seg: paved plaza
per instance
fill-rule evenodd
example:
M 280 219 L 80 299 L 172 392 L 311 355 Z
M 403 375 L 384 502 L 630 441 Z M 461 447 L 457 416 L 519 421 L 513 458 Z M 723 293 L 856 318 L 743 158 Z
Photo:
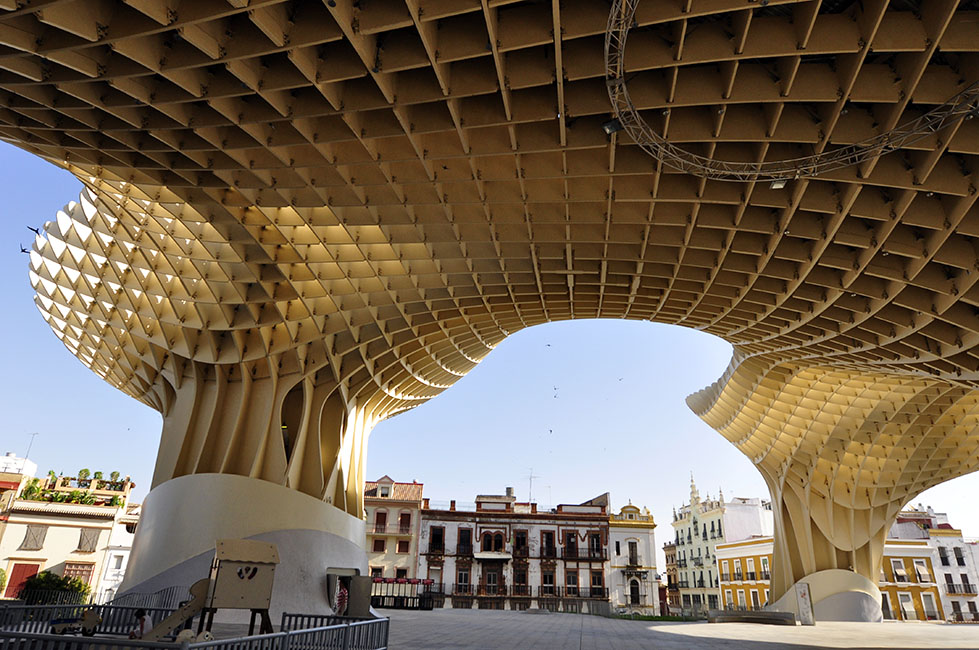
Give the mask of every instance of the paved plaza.
M 646 649 L 667 650 L 697 648 L 728 650 L 767 650 L 823 648 L 895 648 L 906 649 L 937 648 L 979 648 L 979 626 L 926 623 L 825 623 L 812 627 L 794 627 L 731 623 L 725 624 L 654 622 L 635 621 L 570 614 L 535 614 L 511 611 L 443 610 L 427 611 L 380 610 L 391 619 L 390 650 L 472 649 L 585 650 L 627 650 Z

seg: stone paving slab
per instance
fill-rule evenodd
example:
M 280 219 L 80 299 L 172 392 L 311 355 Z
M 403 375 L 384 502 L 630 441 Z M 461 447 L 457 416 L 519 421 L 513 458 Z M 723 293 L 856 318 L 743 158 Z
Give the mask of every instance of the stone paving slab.
M 956 625 L 932 623 L 822 623 L 812 627 L 794 627 L 739 623 L 709 624 L 705 622 L 684 623 L 636 621 L 570 614 L 536 614 L 508 611 L 442 609 L 428 612 L 379 609 L 378 613 L 391 618 L 390 650 L 466 649 L 470 650 L 523 649 L 532 650 L 675 650 L 695 648 L 726 650 L 807 650 L 819 648 L 855 648 L 878 649 L 889 648 L 915 650 L 928 648 L 979 649 L 979 625 Z

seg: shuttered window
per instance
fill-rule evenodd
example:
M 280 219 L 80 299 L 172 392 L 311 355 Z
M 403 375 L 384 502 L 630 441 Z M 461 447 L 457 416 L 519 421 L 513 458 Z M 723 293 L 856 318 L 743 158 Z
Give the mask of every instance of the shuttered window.
M 48 527 L 44 525 L 28 525 L 26 534 L 24 539 L 18 550 L 41 550 L 44 543 Z
M 69 562 L 65 564 L 65 568 L 62 575 L 67 578 L 77 578 L 87 584 L 91 584 L 91 580 L 93 575 L 94 567 L 94 563 L 75 563 Z
M 99 537 L 100 530 L 91 528 L 81 528 L 77 551 L 82 552 L 92 552 L 96 551 Z

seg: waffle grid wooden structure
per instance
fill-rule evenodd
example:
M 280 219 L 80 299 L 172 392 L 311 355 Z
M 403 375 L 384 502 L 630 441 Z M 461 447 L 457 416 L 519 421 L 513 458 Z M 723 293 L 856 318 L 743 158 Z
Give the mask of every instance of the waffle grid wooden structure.
M 966 110 L 896 150 L 774 187 L 767 180 L 730 182 L 673 171 L 620 131 L 607 137 L 600 126 L 615 116 L 606 81 L 605 41 L 612 3 L 602 0 L 0 0 L 0 138 L 74 172 L 87 187 L 34 242 L 30 269 L 39 309 L 66 346 L 101 377 L 164 414 L 164 437 L 153 484 L 201 471 L 240 474 L 286 485 L 360 516 L 366 436 L 377 421 L 429 399 L 454 383 L 510 333 L 535 324 L 573 318 L 629 318 L 692 326 L 733 343 L 735 358 L 721 381 L 689 399 L 692 408 L 753 460 L 773 490 L 778 538 L 773 596 L 814 570 L 849 567 L 874 578 L 887 528 L 902 505 L 923 489 L 979 468 L 979 205 L 979 122 Z M 973 0 L 648 0 L 637 5 L 621 67 L 635 114 L 664 141 L 707 160 L 765 164 L 870 141 L 945 105 L 979 80 L 979 4 Z

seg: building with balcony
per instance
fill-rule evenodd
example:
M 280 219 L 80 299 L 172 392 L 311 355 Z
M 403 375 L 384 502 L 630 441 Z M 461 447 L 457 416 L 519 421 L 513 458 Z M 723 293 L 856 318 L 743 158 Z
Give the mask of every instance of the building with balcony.
M 889 536 L 885 544 L 880 576 L 881 606 L 884 619 L 909 621 L 918 620 L 944 620 L 945 616 L 932 557 L 934 550 L 927 539 L 902 539 Z
M 773 550 L 773 539 L 770 535 L 716 545 L 716 555 L 720 572 L 719 579 L 719 588 L 722 606 L 727 609 L 753 610 L 762 608 L 768 603 L 770 592 L 771 570 L 771 561 Z
M 679 581 L 677 559 L 677 546 L 676 542 L 672 541 L 664 544 L 663 548 L 665 557 L 665 567 L 667 580 L 666 589 L 665 608 L 662 614 L 679 614 L 682 610 L 681 597 L 679 591 Z
M 607 583 L 613 608 L 651 615 L 659 615 L 659 578 L 656 569 L 655 521 L 648 509 L 635 506 L 630 503 L 617 514 L 609 515 L 609 567 Z
M 682 611 L 697 615 L 719 607 L 719 569 L 716 553 L 716 546 L 723 543 L 770 535 L 773 530 L 771 503 L 762 499 L 737 497 L 729 501 L 724 500 L 722 491 L 715 500 L 709 496 L 702 500 L 691 476 L 690 502 L 675 510 L 672 523 L 677 553 L 677 581 Z
M 881 592 L 883 617 L 890 620 L 911 621 L 944 620 L 951 622 L 979 622 L 979 599 L 977 595 L 976 561 L 973 555 L 974 542 L 963 537 L 962 531 L 951 526 L 946 515 L 925 507 L 919 506 L 901 512 L 892 526 L 885 543 L 878 586 Z M 717 545 L 717 558 L 721 568 L 721 593 L 724 606 L 729 608 L 752 609 L 765 604 L 769 590 L 772 537 L 764 537 Z
M 517 501 L 512 488 L 507 488 L 504 495 L 477 495 L 475 507 L 461 508 L 452 500 L 447 509 L 423 507 L 421 514 L 421 552 L 419 556 L 418 577 L 443 586 L 444 607 L 521 610 L 538 607 L 554 611 L 583 612 L 608 607 L 607 569 L 609 548 L 609 501 L 607 493 L 578 505 L 562 504 L 549 511 L 539 511 L 536 503 Z
M 423 502 L 423 484 L 415 482 L 408 483 L 398 482 L 386 475 L 375 481 L 365 482 L 366 546 L 370 575 L 376 579 L 412 580 L 416 578 L 419 548 L 420 514 Z
M 937 513 L 930 507 L 920 505 L 901 511 L 888 537 L 925 541 L 931 549 L 931 564 L 934 568 L 934 581 L 938 583 L 938 590 L 945 619 L 952 622 L 979 622 L 979 573 L 970 543 L 966 541 L 961 530 L 953 527 L 950 523 L 946 513 Z
M 115 594 L 124 574 L 139 515 L 139 505 L 129 503 L 130 492 L 134 485 L 128 476 L 121 479 L 115 471 L 107 481 L 99 471 L 92 476 L 36 478 L 32 476 L 7 472 L 0 475 L 0 481 L 6 488 L 0 498 L 0 566 L 8 577 L 2 597 L 17 598 L 27 580 L 42 571 L 78 578 L 90 586 L 90 599 L 103 602 Z

